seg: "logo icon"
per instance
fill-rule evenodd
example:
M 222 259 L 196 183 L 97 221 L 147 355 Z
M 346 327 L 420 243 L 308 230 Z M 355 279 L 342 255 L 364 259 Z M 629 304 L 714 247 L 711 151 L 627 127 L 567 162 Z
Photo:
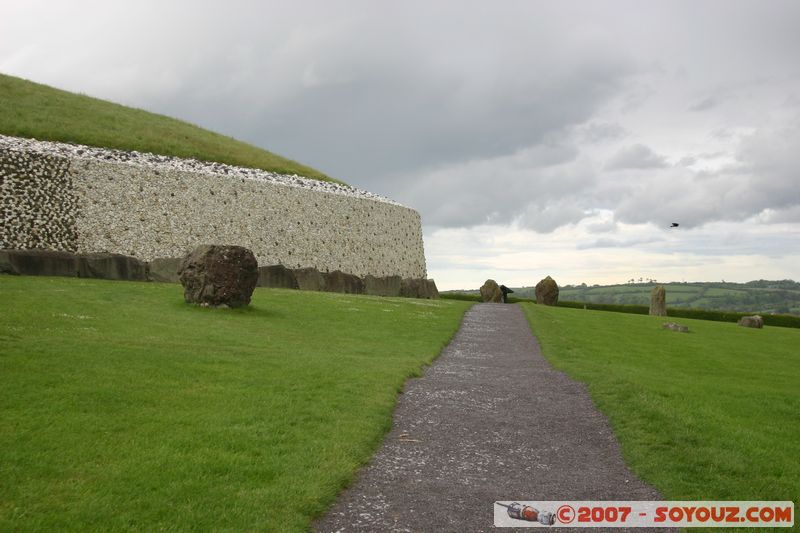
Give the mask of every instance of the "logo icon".
M 530 522 L 537 522 L 544 525 L 554 525 L 556 517 L 554 513 L 546 511 L 540 511 L 532 506 L 523 505 L 518 502 L 514 502 L 510 504 L 505 504 L 497 502 L 498 506 L 505 507 L 509 516 L 514 519 L 527 521 Z

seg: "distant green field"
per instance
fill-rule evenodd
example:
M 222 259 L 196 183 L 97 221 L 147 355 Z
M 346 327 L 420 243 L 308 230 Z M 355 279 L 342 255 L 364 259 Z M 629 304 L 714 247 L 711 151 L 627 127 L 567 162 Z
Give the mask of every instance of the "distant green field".
M 592 311 L 528 304 L 521 304 L 541 344 L 545 357 L 557 368 L 586 383 L 596 404 L 609 418 L 627 462 L 640 477 L 656 486 L 668 500 L 800 500 L 800 393 L 800 329 L 768 327 L 758 330 L 718 322 L 678 319 L 692 331 L 688 335 L 661 329 L 662 317 Z
M 706 309 L 768 314 L 800 314 L 800 284 L 789 280 L 751 282 L 744 284 L 720 282 L 688 283 L 670 283 L 665 285 L 667 304 L 674 307 Z M 568 286 L 560 288 L 559 300 L 564 301 L 610 304 L 649 305 L 651 291 L 655 284 L 642 283 L 605 286 Z M 533 294 L 533 288 L 526 288 L 515 289 L 517 295 L 528 296 Z
M 371 457 L 389 428 L 396 397 L 405 381 L 438 354 L 457 329 L 469 303 L 346 295 L 257 288 L 250 309 L 214 310 L 185 305 L 180 285 L 1 275 L 0 283 L 3 305 L 0 315 L 0 531 L 218 530 L 239 531 L 306 531 L 312 519 L 325 511 L 358 468 Z
M 326 181 L 337 181 L 314 169 L 257 147 L 176 119 L 57 89 L 0 73 L 0 134 L 44 140 L 83 144 L 91 146 L 148 152 L 165 155 L 212 161 L 288 174 L 294 174 Z

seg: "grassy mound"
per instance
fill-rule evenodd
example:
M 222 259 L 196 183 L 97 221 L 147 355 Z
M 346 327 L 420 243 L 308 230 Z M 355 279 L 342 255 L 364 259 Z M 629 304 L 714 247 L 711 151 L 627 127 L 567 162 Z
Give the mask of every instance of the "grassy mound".
M 468 304 L 459 302 L 400 299 L 257 288 L 250 309 L 212 310 L 184 305 L 180 285 L 57 278 L 0 276 L 0 292 L 7 304 L 0 316 L 0 530 L 160 530 L 164 529 L 306 531 L 313 517 L 325 511 L 361 464 L 371 457 L 389 427 L 397 394 L 406 379 L 432 360 L 453 335 Z
M 99 147 L 138 151 L 217 162 L 287 174 L 294 174 L 326 181 L 336 181 L 314 169 L 259 148 L 176 119 L 57 89 L 0 73 L 0 133 L 5 135 L 81 144 Z
M 587 383 L 595 403 L 609 418 L 627 461 L 636 473 L 662 491 L 666 500 L 800 500 L 800 425 L 796 422 L 800 407 L 798 388 L 800 381 L 800 330 L 769 327 L 759 330 L 723 323 L 680 318 L 679 323 L 690 326 L 689 335 L 660 329 L 666 318 L 522 304 L 544 353 L 554 366 Z

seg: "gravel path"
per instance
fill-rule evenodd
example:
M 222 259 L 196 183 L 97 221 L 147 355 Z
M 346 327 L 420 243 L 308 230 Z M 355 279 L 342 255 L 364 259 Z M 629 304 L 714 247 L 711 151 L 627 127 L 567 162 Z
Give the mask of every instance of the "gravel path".
M 468 311 L 456 336 L 422 378 L 410 380 L 400 398 L 394 416 L 393 428 L 371 463 L 362 470 L 352 487 L 343 492 L 331 511 L 314 525 L 317 531 L 414 531 L 485 531 L 493 528 L 493 501 L 522 500 L 660 500 L 660 494 L 634 476 L 624 464 L 617 443 L 604 416 L 593 405 L 585 386 L 554 370 L 544 358 L 519 305 L 479 304 Z

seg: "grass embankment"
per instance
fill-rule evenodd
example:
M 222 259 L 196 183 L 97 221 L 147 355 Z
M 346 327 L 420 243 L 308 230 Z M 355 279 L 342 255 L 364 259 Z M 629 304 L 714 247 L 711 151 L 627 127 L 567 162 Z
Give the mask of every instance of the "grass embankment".
M 636 473 L 662 491 L 667 500 L 800 500 L 800 393 L 800 330 L 784 328 L 751 329 L 717 322 L 683 319 L 679 322 L 690 327 L 689 335 L 660 329 L 664 318 L 522 304 L 546 357 L 555 367 L 586 383 L 597 406 L 609 417 L 626 459 Z
M 326 181 L 337 181 L 314 169 L 254 146 L 173 118 L 54 88 L 11 76 L 0 74 L 0 134 L 44 140 L 83 144 L 98 147 L 131 150 L 224 163 L 239 166 L 262 169 L 285 174 L 294 174 Z
M 389 428 L 396 396 L 406 379 L 432 360 L 456 331 L 468 303 L 385 298 L 257 288 L 250 309 L 212 310 L 184 305 L 180 285 L 57 278 L 0 276 L 3 309 L 0 315 L 0 530 L 158 530 L 162 529 L 302 531 L 329 506 L 360 465 L 368 460 Z

